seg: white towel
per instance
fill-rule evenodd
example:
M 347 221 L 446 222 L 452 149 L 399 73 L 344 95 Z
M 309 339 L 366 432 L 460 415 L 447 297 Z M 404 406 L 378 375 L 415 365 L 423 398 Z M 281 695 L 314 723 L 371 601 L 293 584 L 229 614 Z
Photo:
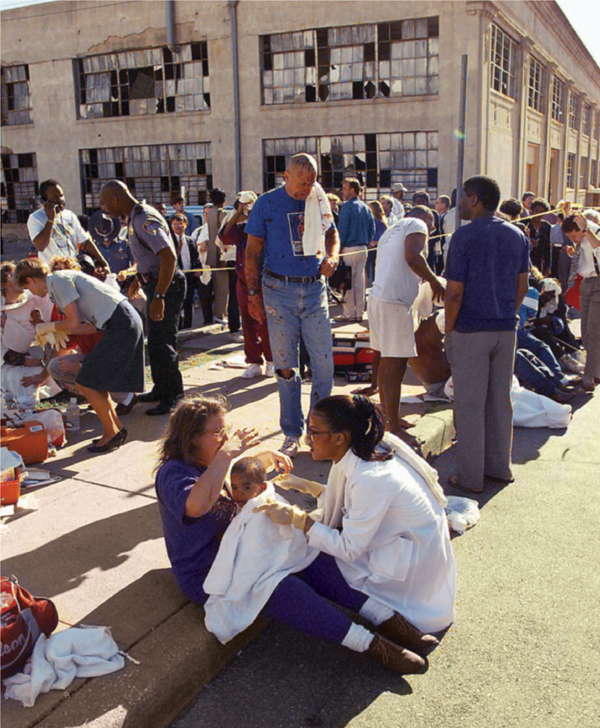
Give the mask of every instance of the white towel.
M 40 693 L 45 693 L 52 689 L 65 690 L 76 677 L 85 678 L 101 676 L 118 671 L 124 666 L 124 658 L 119 652 L 119 648 L 106 627 L 82 627 L 69 629 L 52 635 L 48 638 L 42 634 L 37 640 L 32 656 L 26 665 L 24 671 L 4 680 L 6 698 L 12 698 L 20 701 L 26 707 L 32 707 Z
M 196 245 L 199 247 L 201 243 L 207 243 L 209 240 L 209 234 L 208 225 L 206 222 L 203 226 L 193 233 L 192 238 Z M 206 270 L 207 266 L 207 251 L 203 252 L 198 251 L 202 267 L 204 269 L 200 277 L 200 281 L 205 285 L 209 284 L 213 273 L 209 270 Z
M 285 576 L 302 570 L 312 563 L 319 553 L 317 549 L 309 547 L 304 532 L 289 526 L 280 526 L 273 523 L 264 512 L 254 512 L 255 507 L 271 500 L 287 503 L 287 501 L 276 493 L 272 485 L 268 484 L 267 490 L 247 503 L 233 520 L 224 534 L 217 556 L 203 586 L 209 598 L 205 606 L 205 622 L 207 629 L 224 644 L 252 624 L 270 597 L 276 587 Z
M 334 220 L 329 201 L 321 185 L 316 182 L 306 200 L 305 206 L 304 223 L 304 231 L 302 240 L 304 256 L 313 255 L 322 257 L 325 253 L 325 233 L 331 226 Z

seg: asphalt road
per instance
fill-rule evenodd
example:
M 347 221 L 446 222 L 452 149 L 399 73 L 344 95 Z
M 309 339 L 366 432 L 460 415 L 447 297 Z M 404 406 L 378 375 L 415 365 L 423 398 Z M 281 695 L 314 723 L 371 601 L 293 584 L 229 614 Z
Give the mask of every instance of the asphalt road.
M 456 621 L 431 659 L 428 673 L 405 680 L 385 671 L 359 655 L 322 642 L 274 622 L 203 691 L 173 728 L 335 728 L 480 727 L 598 728 L 600 724 L 600 660 L 598 534 L 600 514 L 600 392 L 594 397 L 580 397 L 569 430 L 515 430 L 514 453 L 516 483 L 503 488 L 490 488 L 481 500 L 482 514 L 478 526 L 453 541 L 459 571 Z M 451 450 L 436 461 L 443 480 L 452 472 L 453 454 Z

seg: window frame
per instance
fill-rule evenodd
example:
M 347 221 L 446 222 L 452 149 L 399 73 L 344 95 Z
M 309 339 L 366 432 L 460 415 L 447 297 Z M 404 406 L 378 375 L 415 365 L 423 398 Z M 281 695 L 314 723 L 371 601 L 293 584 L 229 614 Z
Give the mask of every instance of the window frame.
M 517 44 L 501 27 L 494 23 L 491 25 L 490 48 L 490 87 L 497 93 L 514 100 L 516 96 L 516 66 Z M 507 61 L 506 68 L 502 62 L 503 60 Z

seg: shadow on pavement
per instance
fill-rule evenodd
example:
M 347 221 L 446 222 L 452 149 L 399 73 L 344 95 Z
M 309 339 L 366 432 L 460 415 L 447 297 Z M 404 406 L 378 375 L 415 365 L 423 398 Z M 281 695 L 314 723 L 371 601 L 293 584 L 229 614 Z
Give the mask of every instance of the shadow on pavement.
M 140 543 L 162 538 L 162 531 L 157 504 L 153 501 L 151 504 L 87 524 L 42 545 L 38 548 L 2 561 L 3 573 L 16 575 L 27 589 L 29 584 L 36 593 L 51 597 L 76 589 L 86 578 L 87 573 L 97 569 L 107 573 L 130 558 L 129 552 Z

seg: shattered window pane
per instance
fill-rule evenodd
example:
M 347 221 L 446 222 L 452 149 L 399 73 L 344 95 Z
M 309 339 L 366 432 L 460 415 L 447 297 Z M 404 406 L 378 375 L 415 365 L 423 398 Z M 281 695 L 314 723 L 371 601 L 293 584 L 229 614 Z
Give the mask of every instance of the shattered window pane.
M 345 177 L 357 177 L 365 188 L 365 199 L 370 200 L 389 193 L 393 184 L 401 182 L 412 192 L 425 189 L 432 197 L 437 196 L 438 131 L 420 132 L 411 131 L 392 133 L 343 135 L 315 137 L 268 139 L 263 140 L 263 177 L 265 190 L 274 188 L 284 183 L 284 172 L 291 156 L 300 152 L 306 152 L 315 156 L 319 169 L 319 178 L 324 190 L 339 194 Z
M 203 204 L 207 201 L 209 191 L 213 186 L 210 142 L 195 142 L 197 143 L 148 145 L 80 150 L 80 163 L 84 185 L 83 207 L 87 215 L 100 208 L 100 191 L 105 182 L 112 179 L 118 179 L 125 182 L 137 198 L 154 205 L 160 202 L 168 203 L 172 193 L 184 191 L 190 205 Z M 143 99 L 136 102 L 150 104 L 156 101 Z
M 179 46 L 178 52 L 173 52 L 167 47 L 124 52 L 81 58 L 76 63 L 76 75 L 78 79 L 79 117 L 83 119 L 160 114 L 210 110 L 210 86 L 208 57 L 206 40 Z
M 439 85 L 439 62 L 437 36 L 439 32 L 439 17 L 365 25 L 325 28 L 309 31 L 275 34 L 261 36 L 262 78 L 263 105 L 392 97 L 438 94 Z
M 2 213 L 2 223 L 26 223 L 28 215 L 36 209 L 38 187 L 36 153 L 27 153 L 15 154 L 8 152 L 2 154 L 2 166 L 0 186 L 0 202 Z
M 32 105 L 29 78 L 29 70 L 27 65 L 3 66 L 1 80 L 1 126 L 27 124 L 34 123 L 31 115 Z

